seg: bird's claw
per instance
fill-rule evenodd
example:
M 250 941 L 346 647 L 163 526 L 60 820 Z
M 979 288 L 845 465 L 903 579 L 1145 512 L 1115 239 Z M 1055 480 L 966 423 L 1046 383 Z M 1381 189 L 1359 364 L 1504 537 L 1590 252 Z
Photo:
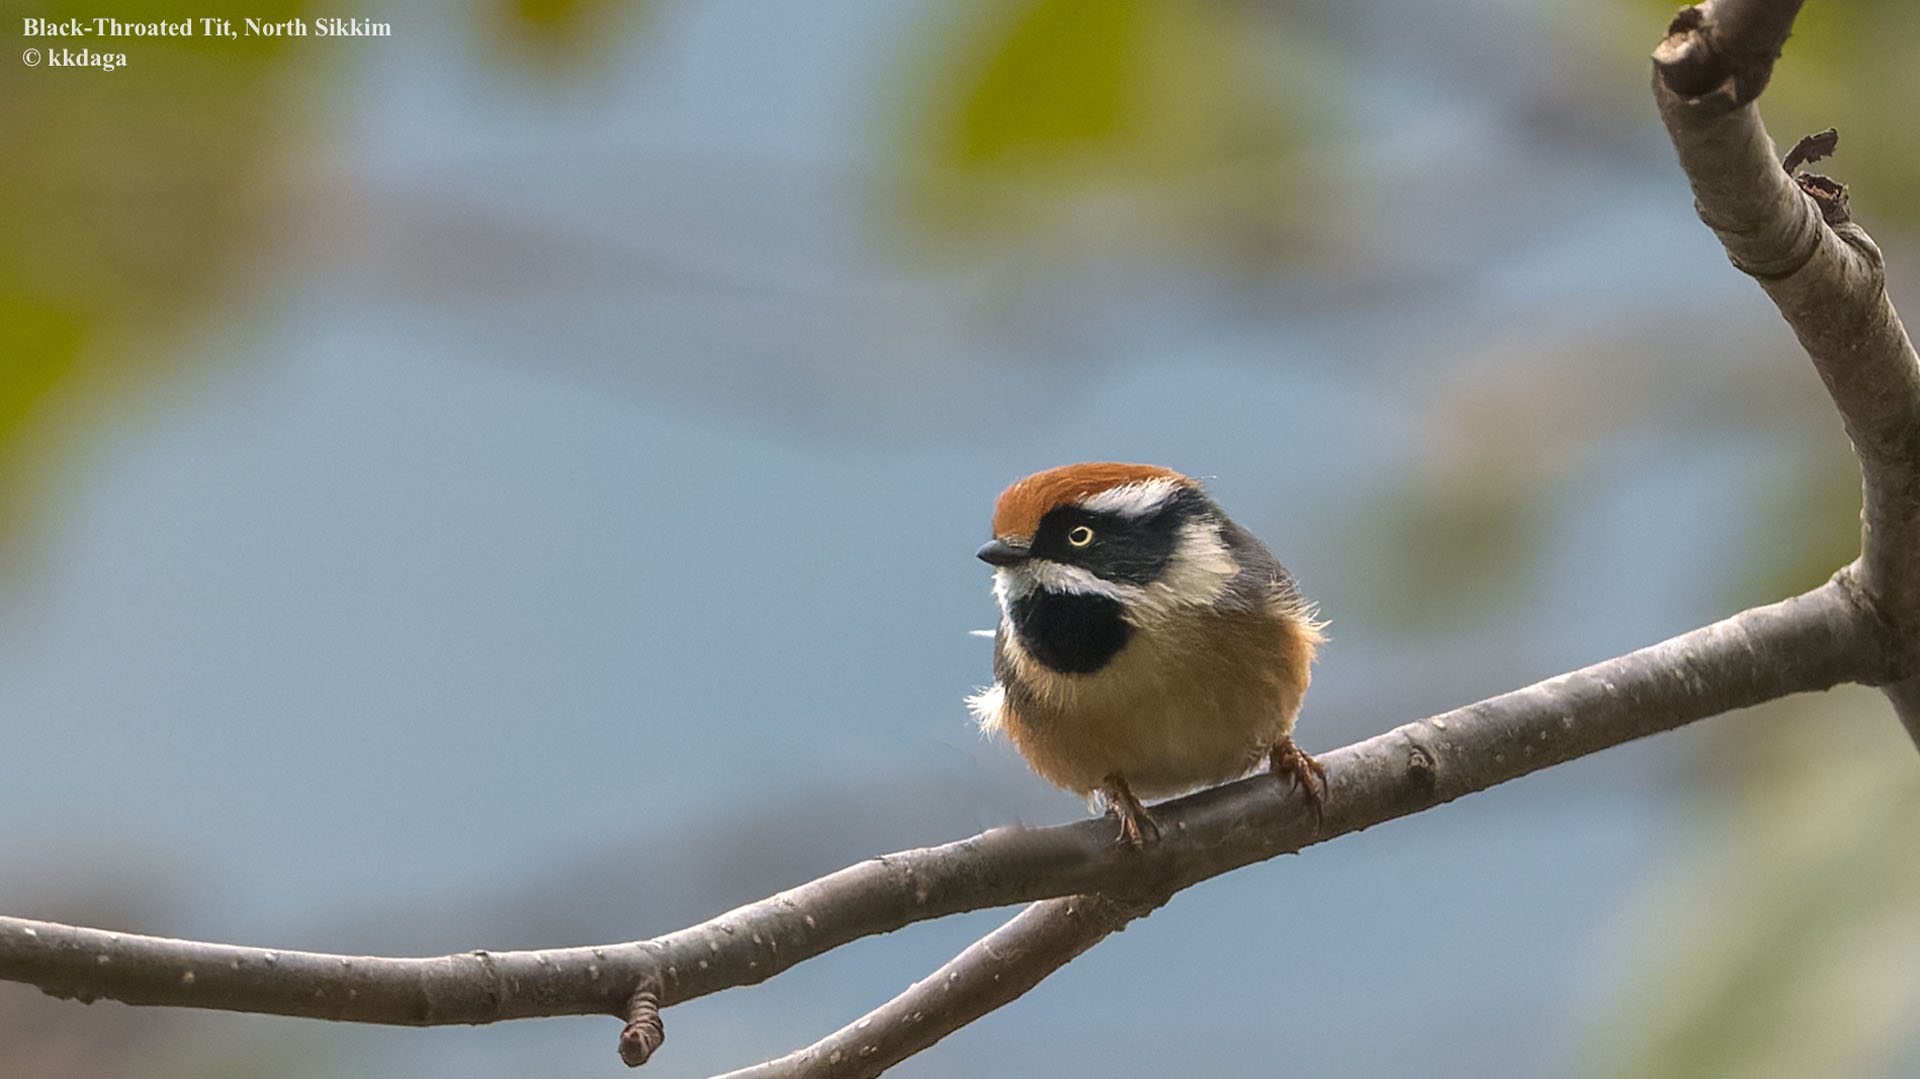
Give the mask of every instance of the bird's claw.
M 1324 806 L 1328 785 L 1326 769 L 1320 762 L 1297 747 L 1289 737 L 1274 745 L 1269 758 L 1269 771 L 1300 790 L 1313 810 L 1317 832 L 1324 824 Z
M 1109 777 L 1099 788 L 1106 803 L 1108 812 L 1118 819 L 1120 831 L 1115 843 L 1139 849 L 1149 842 L 1158 841 L 1159 828 L 1144 804 L 1135 797 L 1124 779 L 1117 774 Z

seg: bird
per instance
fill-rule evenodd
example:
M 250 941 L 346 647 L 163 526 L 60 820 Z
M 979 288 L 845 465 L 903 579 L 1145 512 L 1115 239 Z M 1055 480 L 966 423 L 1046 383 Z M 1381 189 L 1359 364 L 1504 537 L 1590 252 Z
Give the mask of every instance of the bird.
M 966 699 L 983 733 L 1004 733 L 1039 776 L 1094 803 L 1096 795 L 1120 826 L 1117 841 L 1139 849 L 1160 831 L 1142 800 L 1165 798 L 1240 778 L 1261 763 L 1304 794 L 1320 826 L 1327 784 L 1325 768 L 1293 742 L 1292 733 L 1324 627 L 1290 575 L 1261 541 L 1226 515 L 1197 480 L 1162 466 L 1088 461 L 1040 471 L 1012 483 L 995 501 L 991 538 L 976 555 L 991 566 L 1000 619 L 994 635 L 993 684 Z

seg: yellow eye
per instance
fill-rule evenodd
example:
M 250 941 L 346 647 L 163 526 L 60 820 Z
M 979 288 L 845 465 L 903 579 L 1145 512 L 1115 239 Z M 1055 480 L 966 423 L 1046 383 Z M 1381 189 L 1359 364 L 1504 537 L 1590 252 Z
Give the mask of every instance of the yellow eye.
M 1094 533 L 1090 527 L 1082 525 L 1074 527 L 1067 535 L 1067 541 L 1073 548 L 1084 548 L 1093 541 Z

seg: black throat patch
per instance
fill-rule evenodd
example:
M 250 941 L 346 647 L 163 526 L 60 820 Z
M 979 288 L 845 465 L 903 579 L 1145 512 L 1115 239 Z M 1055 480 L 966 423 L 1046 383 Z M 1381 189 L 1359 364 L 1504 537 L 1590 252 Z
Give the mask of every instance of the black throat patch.
M 1041 589 L 1011 601 L 1009 613 L 1019 644 L 1037 661 L 1055 671 L 1068 674 L 1089 674 L 1105 666 L 1127 643 L 1132 629 L 1123 619 L 1121 605 L 1114 599 L 1095 594 L 1054 592 Z

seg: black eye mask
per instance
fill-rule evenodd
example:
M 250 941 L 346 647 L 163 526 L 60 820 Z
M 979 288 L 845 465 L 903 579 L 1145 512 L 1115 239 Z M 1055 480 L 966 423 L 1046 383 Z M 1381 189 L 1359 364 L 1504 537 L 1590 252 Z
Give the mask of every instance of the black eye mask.
M 1130 517 L 1108 512 L 1095 512 L 1076 506 L 1057 506 L 1042 518 L 1031 545 L 1031 556 L 1085 568 L 1103 579 L 1144 586 L 1157 578 L 1170 560 L 1176 546 L 1180 527 L 1208 510 L 1205 498 L 1196 491 L 1180 490 L 1159 509 L 1147 517 Z M 1079 527 L 1092 529 L 1092 541 L 1076 548 L 1067 538 Z

